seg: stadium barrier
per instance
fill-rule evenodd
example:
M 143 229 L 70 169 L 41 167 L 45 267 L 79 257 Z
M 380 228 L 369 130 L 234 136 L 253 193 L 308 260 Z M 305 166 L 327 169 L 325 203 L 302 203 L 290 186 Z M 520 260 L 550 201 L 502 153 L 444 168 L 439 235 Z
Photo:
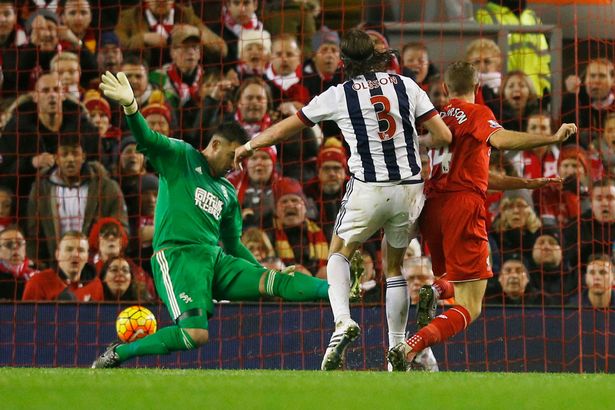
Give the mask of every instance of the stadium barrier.
M 482 316 L 466 331 L 443 345 L 434 348 L 441 370 L 467 371 L 607 372 L 615 367 L 615 316 L 613 311 L 571 308 L 513 307 L 487 306 Z M 318 370 L 328 339 L 332 320 L 329 306 L 314 304 L 245 303 L 241 304 L 220 304 L 210 322 L 210 343 L 194 351 L 158 357 L 148 357 L 128 362 L 127 366 L 158 366 L 168 368 L 274 369 Z M 127 305 L 109 304 L 0 304 L 0 366 L 87 367 L 105 346 L 115 340 L 115 316 Z M 383 306 L 366 306 L 353 308 L 353 314 L 363 329 L 363 335 L 348 353 L 347 368 L 361 370 L 385 370 L 386 331 Z M 159 319 L 158 326 L 166 326 L 171 322 L 163 305 L 150 305 L 151 309 Z

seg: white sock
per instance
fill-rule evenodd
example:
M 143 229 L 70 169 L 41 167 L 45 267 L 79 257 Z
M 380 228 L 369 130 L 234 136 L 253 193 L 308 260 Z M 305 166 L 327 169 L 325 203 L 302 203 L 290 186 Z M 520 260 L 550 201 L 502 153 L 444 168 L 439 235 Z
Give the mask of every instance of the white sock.
M 350 315 L 349 298 L 351 282 L 350 277 L 350 268 L 349 261 L 342 255 L 338 253 L 334 253 L 329 257 L 327 265 L 327 280 L 329 284 L 328 294 L 334 318 L 334 324 L 350 319 Z
M 386 310 L 388 329 L 389 347 L 392 347 L 405 339 L 405 334 L 409 308 L 409 297 L 406 280 L 401 276 L 390 277 L 386 279 L 387 288 L 386 291 Z

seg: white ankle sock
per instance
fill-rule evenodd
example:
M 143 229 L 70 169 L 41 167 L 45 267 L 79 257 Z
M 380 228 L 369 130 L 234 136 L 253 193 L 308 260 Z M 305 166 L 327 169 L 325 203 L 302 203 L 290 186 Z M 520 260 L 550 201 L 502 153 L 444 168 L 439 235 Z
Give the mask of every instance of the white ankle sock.
M 329 284 L 328 294 L 334 318 L 334 324 L 350 319 L 349 297 L 351 284 L 350 275 L 350 268 L 349 261 L 342 255 L 338 253 L 334 253 L 329 257 L 327 265 L 327 280 Z
M 386 292 L 386 309 L 388 329 L 389 347 L 392 347 L 405 339 L 405 334 L 408 317 L 409 303 L 409 298 L 406 281 L 401 275 L 396 277 L 386 278 L 387 287 Z

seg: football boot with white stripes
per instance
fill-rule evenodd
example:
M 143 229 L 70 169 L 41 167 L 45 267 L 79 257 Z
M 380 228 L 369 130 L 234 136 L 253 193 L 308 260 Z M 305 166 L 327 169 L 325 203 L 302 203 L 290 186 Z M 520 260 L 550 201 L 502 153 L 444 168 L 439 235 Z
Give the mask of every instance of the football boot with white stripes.
M 321 369 L 327 371 L 340 369 L 343 363 L 346 350 L 350 343 L 357 339 L 360 334 L 360 329 L 357 323 L 350 319 L 337 325 L 336 329 L 331 338 L 328 346 L 325 352 L 321 366 Z

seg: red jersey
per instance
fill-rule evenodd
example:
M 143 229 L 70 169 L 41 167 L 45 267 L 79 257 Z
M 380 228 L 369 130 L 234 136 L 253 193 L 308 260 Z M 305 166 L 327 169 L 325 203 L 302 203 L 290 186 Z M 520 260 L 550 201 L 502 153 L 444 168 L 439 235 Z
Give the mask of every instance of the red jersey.
M 437 193 L 464 192 L 476 192 L 485 198 L 489 176 L 489 160 L 491 148 L 488 142 L 490 136 L 502 128 L 489 108 L 483 105 L 470 103 L 453 98 L 448 105 L 439 113 L 452 133 L 452 141 L 450 146 L 431 151 L 432 172 L 426 188 L 427 196 Z
M 103 288 L 100 279 L 95 278 L 86 283 L 72 283 L 67 285 L 66 281 L 62 280 L 57 272 L 51 269 L 47 269 L 36 274 L 26 283 L 22 299 L 24 300 L 47 301 L 52 301 L 57 299 L 60 294 L 68 288 L 75 296 L 76 300 L 81 301 L 100 301 L 104 300 Z

